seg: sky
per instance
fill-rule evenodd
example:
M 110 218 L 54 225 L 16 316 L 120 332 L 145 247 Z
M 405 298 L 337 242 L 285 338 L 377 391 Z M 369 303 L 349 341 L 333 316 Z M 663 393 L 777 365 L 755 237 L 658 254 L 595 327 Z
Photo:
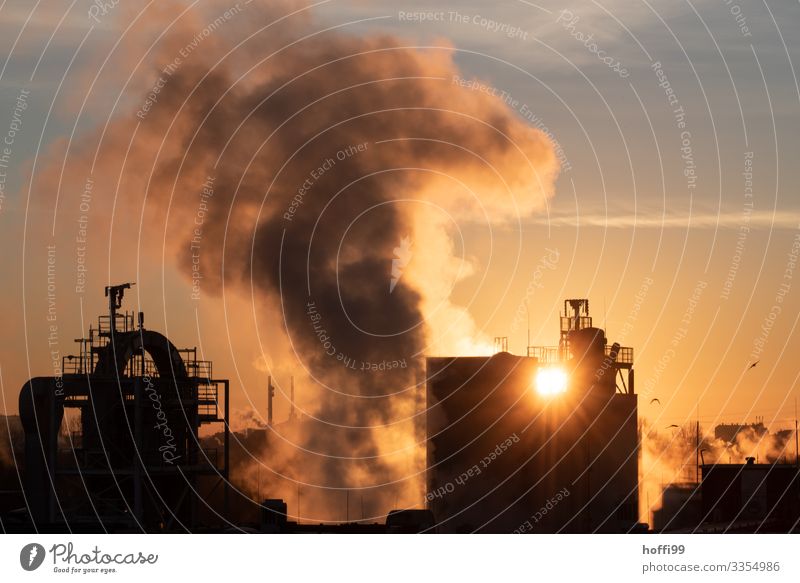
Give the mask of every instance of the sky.
M 792 426 L 799 389 L 800 272 L 796 271 L 800 247 L 800 169 L 795 161 L 800 133 L 800 91 L 794 64 L 800 60 L 800 8 L 797 3 L 706 1 L 527 2 L 373 2 L 332 0 L 313 3 L 288 2 L 278 10 L 306 20 L 310 30 L 334 29 L 345 36 L 377 38 L 390 34 L 415 50 L 450 54 L 460 74 L 443 80 L 443 91 L 491 93 L 524 123 L 547 134 L 561 167 L 550 196 L 536 212 L 516 213 L 513 220 L 457 219 L 450 229 L 455 254 L 467 268 L 452 284 L 448 301 L 469 313 L 479 341 L 507 335 L 511 352 L 525 354 L 528 318 L 518 316 L 529 305 L 531 345 L 555 345 L 558 338 L 558 316 L 565 298 L 589 297 L 592 315 L 611 340 L 633 347 L 641 416 L 658 427 L 700 419 L 704 426 L 760 418 L 774 429 Z M 298 364 L 286 358 L 285 336 L 268 308 L 247 286 L 215 288 L 191 301 L 192 281 L 167 243 L 142 236 L 143 211 L 119 190 L 93 190 L 87 213 L 81 212 L 80 189 L 87 183 L 61 155 L 120 119 L 131 119 L 153 85 L 153 56 L 170 42 L 169 27 L 136 27 L 141 10 L 159 12 L 157 4 L 75 2 L 0 2 L 0 138 L 5 140 L 0 209 L 1 326 L 6 335 L 0 351 L 1 409 L 14 414 L 19 387 L 30 377 L 52 375 L 51 348 L 66 354 L 105 305 L 101 286 L 136 280 L 126 306 L 146 312 L 146 326 L 162 331 L 180 346 L 198 346 L 219 373 L 232 379 L 234 405 L 245 418 L 266 416 L 265 378 L 271 374 L 280 386 L 276 417 L 286 417 L 288 378 L 304 374 Z M 218 45 L 238 46 L 243 21 L 264 18 L 260 2 L 216 2 L 184 3 L 175 22 L 190 22 L 199 30 L 234 6 L 235 12 L 203 40 L 197 54 Z M 79 218 L 87 214 L 88 252 L 86 290 L 77 294 Z M 48 299 L 47 245 L 56 245 L 57 295 Z M 56 344 L 49 341 L 51 299 L 57 306 Z M 250 53 L 231 66 L 245 74 Z

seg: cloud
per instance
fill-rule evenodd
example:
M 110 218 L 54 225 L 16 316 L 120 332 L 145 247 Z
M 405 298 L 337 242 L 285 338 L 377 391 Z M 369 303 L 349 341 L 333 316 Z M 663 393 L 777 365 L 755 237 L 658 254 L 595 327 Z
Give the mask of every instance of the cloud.
M 725 212 L 716 213 L 703 212 L 688 214 L 648 211 L 636 214 L 619 214 L 611 211 L 607 214 L 594 212 L 570 214 L 563 213 L 547 215 L 537 215 L 527 220 L 527 224 L 573 227 L 597 227 L 611 229 L 629 229 L 633 228 L 648 229 L 738 229 L 744 225 L 756 229 L 797 229 L 800 225 L 797 212 L 782 210 L 774 213 L 770 211 L 755 211 L 745 216 L 741 213 Z

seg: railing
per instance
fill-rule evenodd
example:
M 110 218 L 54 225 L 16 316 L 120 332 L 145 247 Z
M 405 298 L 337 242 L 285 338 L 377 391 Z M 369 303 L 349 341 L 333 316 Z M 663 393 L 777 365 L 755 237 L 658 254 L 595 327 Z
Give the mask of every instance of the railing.
M 576 329 L 575 326 L 576 319 L 573 317 L 560 316 L 561 333 L 565 333 Z M 592 326 L 592 317 L 586 316 L 582 316 L 578 318 L 578 329 L 588 328 Z
M 143 359 L 139 356 L 135 356 L 129 360 L 129 361 L 124 372 L 125 376 L 133 377 L 138 376 L 142 377 L 146 376 L 152 378 L 156 378 L 160 376 L 157 368 L 155 364 L 151 359 L 146 357 Z
M 188 361 L 184 360 L 188 376 L 195 377 L 199 379 L 208 380 L 212 379 L 212 365 L 211 361 Z
M 197 347 L 192 348 L 186 348 L 178 350 L 186 368 L 188 376 L 209 381 L 213 377 L 212 370 L 212 365 L 211 361 L 197 359 Z
M 218 406 L 219 382 L 208 382 L 210 383 L 198 385 L 198 413 L 201 419 L 208 421 L 217 419 L 218 415 Z
M 559 347 L 549 347 L 531 346 L 528 350 L 528 356 L 531 357 L 537 358 L 540 363 L 545 364 L 556 364 L 563 361 L 562 360 Z
M 100 316 L 98 329 L 89 327 L 89 338 L 75 340 L 81 345 L 79 354 L 62 356 L 62 374 L 91 374 L 94 370 L 97 359 L 97 352 L 108 344 L 108 339 L 110 335 L 110 316 Z M 186 367 L 187 376 L 195 378 L 202 382 L 208 383 L 213 377 L 213 367 L 211 361 L 197 359 L 197 348 L 186 348 L 177 350 Z M 125 376 L 148 376 L 152 378 L 160 376 L 154 362 L 147 355 L 143 360 L 140 354 L 136 354 L 129 361 L 124 372 Z M 117 314 L 118 325 L 116 330 L 121 333 L 133 331 L 133 314 Z
M 633 356 L 633 347 L 620 347 L 617 355 L 616 362 L 622 364 L 633 364 L 634 357 Z M 606 345 L 605 350 L 605 355 L 610 357 L 612 345 Z
M 84 353 L 79 355 L 70 355 L 62 357 L 62 374 L 86 374 L 93 371 L 93 364 L 94 364 L 91 353 Z
M 559 347 L 550 347 L 532 346 L 528 348 L 528 356 L 536 358 L 543 364 L 557 364 L 568 360 L 570 357 L 567 350 Z M 619 364 L 633 364 L 634 355 L 632 347 L 620 347 L 617 356 L 616 362 Z M 604 350 L 605 356 L 610 356 L 612 345 L 606 345 Z
M 135 325 L 134 314 L 131 312 L 126 312 L 122 313 L 117 313 L 115 320 L 115 330 L 118 332 L 129 332 L 135 330 Z M 98 318 L 98 331 L 101 336 L 109 336 L 111 329 L 111 315 L 100 315 Z

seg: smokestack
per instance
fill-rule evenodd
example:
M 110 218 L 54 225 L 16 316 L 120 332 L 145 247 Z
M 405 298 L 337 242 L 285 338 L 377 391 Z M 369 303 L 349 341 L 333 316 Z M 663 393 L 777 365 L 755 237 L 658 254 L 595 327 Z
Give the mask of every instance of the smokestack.
M 699 475 L 700 469 L 700 431 L 699 418 L 696 424 L 695 449 L 696 455 L 696 483 L 700 484 L 700 479 Z M 698 407 L 698 417 L 699 415 L 699 405 Z
M 292 375 L 291 379 L 290 398 L 290 404 L 289 421 L 294 421 L 296 417 L 295 406 L 295 391 L 294 378 Z
M 268 378 L 268 389 L 267 393 L 268 399 L 268 418 L 267 423 L 269 427 L 273 427 L 273 406 L 274 388 L 271 379 L 271 375 Z

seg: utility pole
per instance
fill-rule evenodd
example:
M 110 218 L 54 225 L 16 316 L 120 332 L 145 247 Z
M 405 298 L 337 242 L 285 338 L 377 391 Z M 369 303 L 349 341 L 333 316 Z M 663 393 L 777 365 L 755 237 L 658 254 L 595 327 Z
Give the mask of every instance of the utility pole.
M 699 486 L 700 481 L 699 477 L 700 459 L 700 449 L 699 422 L 699 418 L 696 423 L 696 482 Z
M 526 313 L 527 321 L 527 335 L 526 354 L 529 358 L 531 356 L 530 351 L 531 344 L 530 337 L 530 316 L 529 301 L 526 297 L 525 304 Z
M 269 376 L 268 379 L 268 426 L 272 428 L 273 422 L 273 406 L 274 388 L 272 384 L 271 376 Z
M 290 399 L 291 403 L 290 404 L 289 421 L 294 421 L 296 417 L 295 406 L 295 393 L 294 378 L 292 375 L 291 380 L 290 395 Z
M 798 448 L 798 426 L 797 403 L 797 397 L 795 397 L 795 434 L 796 456 L 796 467 L 800 469 L 800 451 Z
M 700 465 L 700 421 L 699 423 L 700 416 L 699 403 L 700 397 L 699 394 L 697 398 L 696 413 L 697 416 L 696 425 L 696 482 L 699 487 L 700 481 L 699 475 Z

